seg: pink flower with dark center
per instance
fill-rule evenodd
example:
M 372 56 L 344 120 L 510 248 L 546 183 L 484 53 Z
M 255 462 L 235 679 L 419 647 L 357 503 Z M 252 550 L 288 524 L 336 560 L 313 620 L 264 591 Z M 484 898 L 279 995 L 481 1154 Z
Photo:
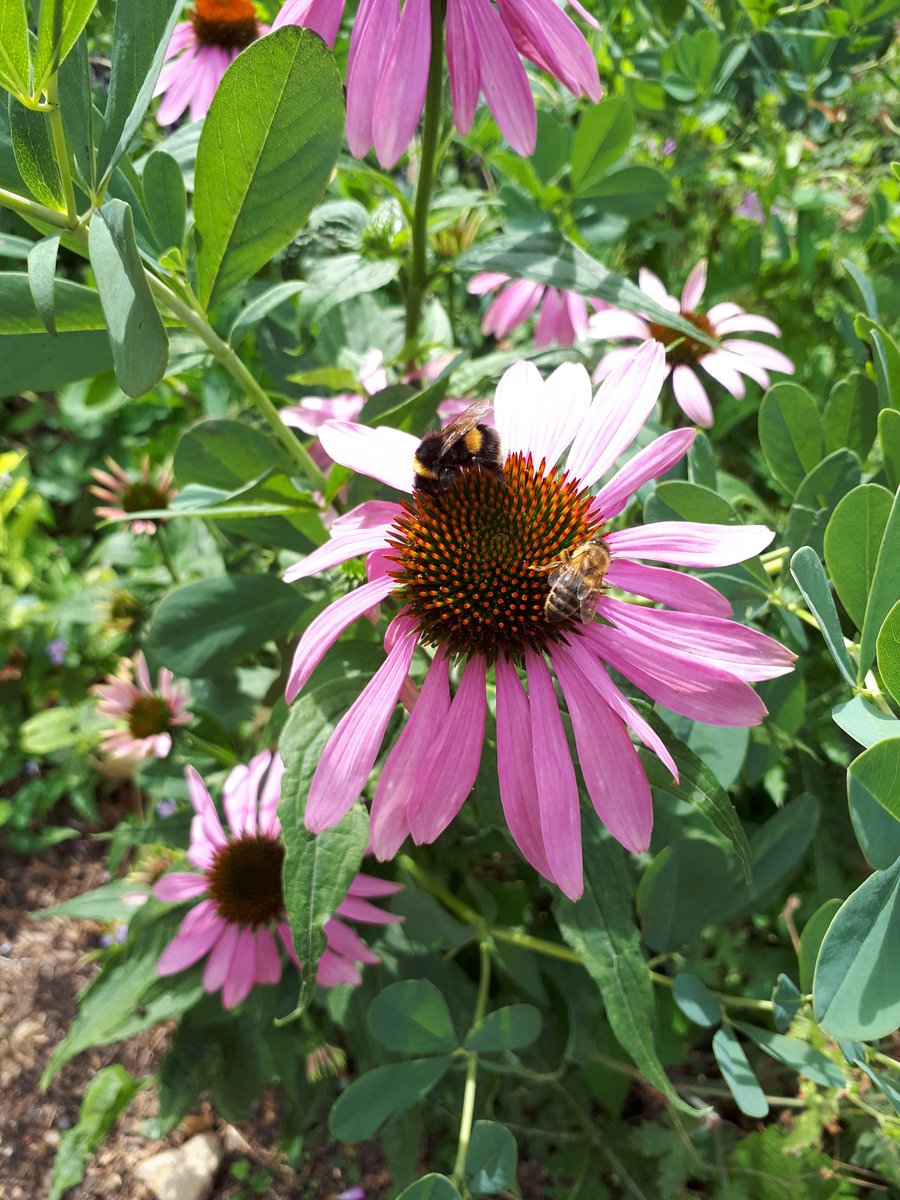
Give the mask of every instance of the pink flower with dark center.
M 191 122 L 207 114 L 216 90 L 230 64 L 242 50 L 268 32 L 268 27 L 258 20 L 252 0 L 197 0 L 191 7 L 188 20 L 176 25 L 165 54 L 166 63 L 161 72 L 153 95 L 164 97 L 156 113 L 158 123 L 163 126 L 174 123 L 188 108 Z
M 479 94 L 483 93 L 502 133 L 517 152 L 528 156 L 535 150 L 537 123 L 530 83 L 520 55 L 556 78 L 575 95 L 599 101 L 601 93 L 596 59 L 580 30 L 553 0 L 471 0 L 446 0 L 446 52 L 455 125 L 461 135 L 471 132 Z M 430 0 L 404 0 L 401 11 L 399 0 L 360 0 L 351 35 L 347 71 L 347 136 L 351 153 L 362 158 L 374 145 L 380 165 L 390 168 L 399 160 L 414 135 L 424 107 L 431 50 Z M 275 20 L 275 26 L 290 21 L 316 28 L 332 46 L 340 22 L 345 0 L 288 0 Z M 577 0 L 568 2 L 592 27 L 598 23 Z
M 525 323 L 536 309 L 540 309 L 534 336 L 534 344 L 539 350 L 553 345 L 570 346 L 587 334 L 589 326 L 587 300 L 576 293 L 545 286 L 524 279 L 512 280 L 510 276 L 499 272 L 484 272 L 473 277 L 467 286 L 469 293 L 475 295 L 498 292 L 482 318 L 481 329 L 485 335 L 492 335 L 499 340 L 505 337 L 514 329 Z M 596 309 L 603 307 L 603 302 L 591 298 L 590 303 Z
M 186 709 L 188 698 L 175 684 L 172 672 L 164 668 L 159 670 L 155 689 L 144 656 L 138 651 L 132 663 L 123 660 L 118 675 L 111 676 L 91 689 L 98 698 L 97 711 L 121 723 L 116 727 L 104 733 L 101 739 L 103 751 L 115 758 L 139 761 L 151 757 L 164 758 L 172 748 L 172 730 L 191 721 L 194 717 Z
M 780 337 L 780 328 L 766 317 L 748 313 L 734 302 L 717 303 L 705 313 L 697 310 L 705 289 L 707 273 L 706 260 L 702 260 L 690 272 L 679 300 L 668 294 L 660 279 L 647 269 L 640 269 L 639 280 L 641 290 L 658 304 L 684 318 L 705 334 L 720 340 L 719 348 L 714 349 L 671 328 L 631 312 L 610 308 L 591 316 L 588 327 L 589 336 L 601 340 L 635 340 L 641 344 L 652 338 L 666 348 L 666 375 L 671 374 L 673 391 L 677 402 L 688 418 L 703 428 L 711 427 L 714 419 L 712 405 L 698 373 L 698 368 L 719 383 L 739 401 L 745 394 L 744 375 L 754 380 L 764 389 L 770 385 L 769 370 L 793 375 L 794 365 L 784 354 L 770 345 L 734 335 L 752 331 Z M 601 359 L 594 373 L 594 381 L 602 380 L 636 353 L 636 346 L 613 349 Z
M 175 938 L 164 950 L 156 967 L 162 977 L 183 971 L 206 957 L 202 983 L 208 993 L 221 991 L 223 1004 L 228 1010 L 244 1000 L 256 984 L 275 984 L 281 979 L 282 961 L 275 934 L 294 965 L 300 967 L 285 912 L 282 888 L 283 841 L 277 812 L 284 766 L 280 756 L 264 751 L 228 775 L 222 793 L 229 832 L 225 831 L 203 780 L 191 766 L 185 772 L 194 813 L 187 859 L 201 873 L 173 871 L 161 878 L 154 888 L 155 897 L 164 901 L 198 900 L 185 917 Z M 403 920 L 370 902 L 402 890 L 402 885 L 358 873 L 325 930 L 328 945 L 318 964 L 317 982 L 324 987 L 361 982 L 360 965 L 376 963 L 380 960 L 346 922 L 386 925 Z
M 329 541 L 286 572 L 288 581 L 309 577 L 358 555 L 367 555 L 368 582 L 331 604 L 306 628 L 295 653 L 286 692 L 292 702 L 339 636 L 373 604 L 392 598 L 403 606 L 385 633 L 386 660 L 338 724 L 310 781 L 306 826 L 316 832 L 336 824 L 359 798 L 376 761 L 388 723 L 405 688 L 413 709 L 381 769 L 371 811 L 372 848 L 379 859 L 391 858 L 409 833 L 416 843 L 430 843 L 451 823 L 475 783 L 485 734 L 489 671 L 496 684 L 496 740 L 500 796 L 510 832 L 529 863 L 574 899 L 582 890 L 581 824 L 576 774 L 557 700 L 554 674 L 569 714 L 584 785 L 599 816 L 616 838 L 634 853 L 648 849 L 652 824 L 651 791 L 628 728 L 676 775 L 675 764 L 663 743 L 607 673 L 612 667 L 661 704 L 690 718 L 716 725 L 755 726 L 767 710 L 748 683 L 789 672 L 795 655 L 767 636 L 732 620 L 729 602 L 709 584 L 671 568 L 735 564 L 761 552 L 774 537 L 767 528 L 669 522 L 611 530 L 637 488 L 668 471 L 689 450 L 693 430 L 669 431 L 638 452 L 595 493 L 594 488 L 636 438 L 655 405 L 666 373 L 663 348 L 653 341 L 612 372 L 593 398 L 586 370 L 566 363 L 544 381 L 533 364 L 518 363 L 502 377 L 494 399 L 494 421 L 503 446 L 502 476 L 478 469 L 463 470 L 449 488 L 433 497 L 413 488 L 413 459 L 419 439 L 395 429 L 329 421 L 319 433 L 332 459 L 406 494 L 401 500 L 368 500 L 334 522 Z M 611 561 L 584 614 L 576 603 L 565 617 L 551 611 L 548 566 L 593 539 L 602 539 Z M 408 695 L 408 675 L 417 648 L 429 657 L 418 697 Z M 631 593 L 665 607 L 629 602 L 617 593 Z
M 161 470 L 151 481 L 149 461 L 145 459 L 140 479 L 132 479 L 124 469 L 109 457 L 105 460 L 109 470 L 93 469 L 91 473 L 95 483 L 88 490 L 106 503 L 95 508 L 96 515 L 106 520 L 123 520 L 131 513 L 166 509 L 176 494 L 171 474 Z M 129 524 L 133 534 L 153 534 L 156 530 L 156 521 L 166 518 L 137 518 Z

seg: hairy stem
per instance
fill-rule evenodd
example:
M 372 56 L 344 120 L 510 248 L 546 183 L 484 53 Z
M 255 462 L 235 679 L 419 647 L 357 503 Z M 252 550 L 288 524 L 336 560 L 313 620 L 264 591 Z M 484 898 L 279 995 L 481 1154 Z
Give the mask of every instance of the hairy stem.
M 474 1116 L 477 1081 L 478 1052 L 467 1053 L 466 1075 L 456 1157 L 453 1172 L 453 1180 L 462 1188 L 467 1157 L 471 1138 Z M 486 940 L 482 940 L 479 945 L 480 957 L 480 972 L 479 985 L 472 1025 L 473 1029 L 484 1018 L 487 1008 L 491 971 L 491 962 L 489 945 Z

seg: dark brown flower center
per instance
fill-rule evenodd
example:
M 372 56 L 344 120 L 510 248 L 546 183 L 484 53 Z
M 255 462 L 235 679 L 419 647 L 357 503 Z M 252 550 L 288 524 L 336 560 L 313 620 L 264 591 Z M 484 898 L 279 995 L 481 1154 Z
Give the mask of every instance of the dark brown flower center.
M 396 520 L 391 539 L 396 567 L 393 574 L 410 614 L 418 621 L 424 643 L 445 646 L 453 653 L 480 654 L 492 663 L 500 653 L 513 657 L 529 647 L 539 650 L 549 642 L 558 641 L 574 621 L 549 620 L 544 609 L 549 592 L 548 573 L 536 570 L 596 534 L 604 523 L 588 515 L 593 496 L 560 471 L 536 469 L 529 454 L 514 453 L 505 461 L 503 479 L 477 469 L 466 470 L 452 487 L 435 498 L 418 491 Z
M 134 513 L 168 508 L 169 498 L 167 493 L 151 482 L 140 480 L 131 482 L 122 494 L 121 502 L 123 511 L 127 513 Z
M 662 324 L 649 321 L 650 337 L 666 346 L 666 356 L 671 365 L 693 364 L 703 355 L 711 352 L 711 347 Z M 704 314 L 681 311 L 679 315 L 709 337 L 715 338 L 715 331 L 708 317 Z
M 170 710 L 165 700 L 158 695 L 140 697 L 134 701 L 128 715 L 128 723 L 131 734 L 137 738 L 145 738 L 170 731 Z
M 270 838 L 245 836 L 231 841 L 217 853 L 208 875 L 210 894 L 221 916 L 230 923 L 253 928 L 273 923 L 282 917 L 284 906 L 281 877 L 284 854 L 283 843 Z
M 230 49 L 243 49 L 258 38 L 260 32 L 255 10 L 250 0 L 196 0 L 189 16 L 199 45 L 221 46 Z

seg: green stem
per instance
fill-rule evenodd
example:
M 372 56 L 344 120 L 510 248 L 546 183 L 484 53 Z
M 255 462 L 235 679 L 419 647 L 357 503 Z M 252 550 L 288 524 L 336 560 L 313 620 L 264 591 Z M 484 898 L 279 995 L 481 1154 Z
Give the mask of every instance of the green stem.
M 478 1055 L 477 1051 L 467 1053 L 466 1076 L 456 1157 L 453 1170 L 453 1181 L 463 1188 L 466 1161 L 471 1138 L 474 1116 L 477 1081 Z M 490 950 L 487 940 L 482 940 L 479 945 L 480 957 L 480 972 L 479 985 L 472 1025 L 474 1029 L 484 1017 L 487 1009 L 491 972 L 491 963 Z
M 409 354 L 414 359 L 414 348 L 420 322 L 427 280 L 428 216 L 435 177 L 442 110 L 443 75 L 443 33 L 442 0 L 431 0 L 431 49 L 420 160 L 416 188 L 416 195 L 412 234 L 411 258 L 407 297 L 405 335 Z
M 727 1007 L 766 1012 L 772 1012 L 773 1006 L 771 1001 L 732 996 L 727 994 L 711 990 L 712 995 Z M 674 987 L 674 980 L 670 977 L 650 970 L 651 980 L 655 983 L 670 988 Z
M 180 577 L 168 544 L 167 536 L 161 524 L 157 524 L 156 529 L 156 538 L 157 544 L 166 567 L 173 581 L 176 585 L 180 583 Z
M 485 924 L 480 916 L 452 894 L 435 881 L 409 856 L 404 854 L 399 856 L 397 860 L 398 865 L 418 883 L 437 899 L 452 913 L 460 920 L 467 924 L 473 924 L 483 928 Z
M 541 954 L 575 964 L 582 965 L 582 960 L 577 953 L 564 946 L 528 935 L 514 930 L 500 929 L 492 927 L 490 931 L 492 937 L 499 941 L 504 941 Z
M 66 207 L 66 218 L 68 227 L 74 227 L 78 221 L 77 208 L 69 161 L 69 151 L 58 101 L 58 75 L 54 71 L 47 83 L 46 92 L 47 100 L 50 105 L 49 118 L 53 139 L 55 155 L 62 183 Z
M 68 231 L 71 227 L 66 216 L 35 201 L 0 187 L 0 206 L 5 207 L 25 218 L 32 221 L 41 222 Z

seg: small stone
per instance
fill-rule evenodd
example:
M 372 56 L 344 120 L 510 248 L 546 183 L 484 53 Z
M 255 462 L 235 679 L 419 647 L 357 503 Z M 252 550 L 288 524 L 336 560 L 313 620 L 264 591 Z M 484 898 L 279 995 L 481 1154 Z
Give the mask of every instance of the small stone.
M 178 1148 L 164 1151 L 136 1165 L 134 1169 L 135 1176 L 161 1200 L 205 1200 L 210 1195 L 216 1173 L 221 1162 L 224 1152 L 220 1138 L 213 1134 L 206 1133 L 195 1136 Z

